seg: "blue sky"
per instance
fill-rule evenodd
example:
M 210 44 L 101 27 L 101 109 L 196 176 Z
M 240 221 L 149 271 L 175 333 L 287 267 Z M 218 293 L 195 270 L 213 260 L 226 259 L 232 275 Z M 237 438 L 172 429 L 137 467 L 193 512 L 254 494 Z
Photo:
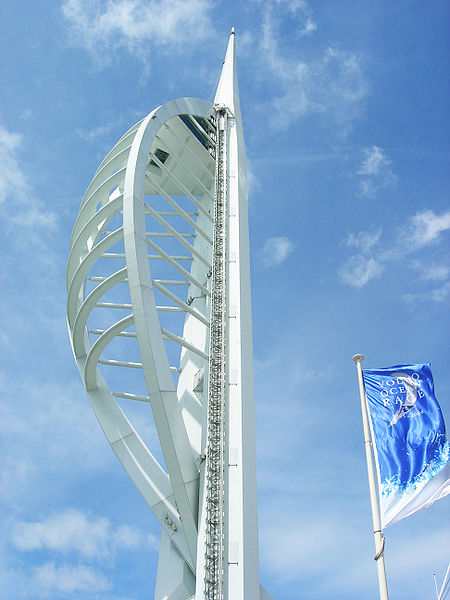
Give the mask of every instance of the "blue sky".
M 364 352 L 367 369 L 403 363 L 432 362 L 436 394 L 448 424 L 450 409 L 449 339 L 450 253 L 448 86 L 448 2 L 431 2 L 256 0 L 229 2 L 202 0 L 32 1 L 3 2 L 1 17 L 0 209 L 2 213 L 2 473 L 2 583 L 4 599 L 141 600 L 152 597 L 159 539 L 158 526 L 113 455 L 91 411 L 72 358 L 65 322 L 65 269 L 71 230 L 85 189 L 104 155 L 130 126 L 160 104 L 180 95 L 212 99 L 231 27 L 235 25 L 241 99 L 249 165 L 261 572 L 261 580 L 276 600 L 374 600 L 378 594 L 354 354 Z M 433 572 L 441 581 L 448 563 L 449 503 L 446 499 L 386 530 L 386 564 L 392 599 L 434 598 Z M 133 417 L 150 440 L 156 435 L 148 411 L 139 407 Z

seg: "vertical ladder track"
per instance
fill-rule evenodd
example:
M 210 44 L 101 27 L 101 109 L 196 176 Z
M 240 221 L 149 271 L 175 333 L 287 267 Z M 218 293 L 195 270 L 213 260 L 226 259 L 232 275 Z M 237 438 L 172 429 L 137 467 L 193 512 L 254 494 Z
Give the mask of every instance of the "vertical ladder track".
M 214 211 L 212 262 L 212 273 L 209 376 L 207 418 L 206 479 L 206 541 L 205 564 L 205 600 L 223 600 L 224 514 L 224 424 L 225 402 L 225 331 L 226 309 L 226 201 L 227 197 L 226 174 L 227 150 L 226 146 L 227 132 L 227 114 L 225 109 L 218 109 L 217 115 L 216 177 Z

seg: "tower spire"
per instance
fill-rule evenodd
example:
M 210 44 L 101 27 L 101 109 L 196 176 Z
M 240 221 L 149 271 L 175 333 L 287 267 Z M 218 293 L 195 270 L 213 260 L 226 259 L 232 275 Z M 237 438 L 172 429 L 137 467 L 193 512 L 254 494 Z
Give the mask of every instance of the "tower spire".
M 222 70 L 216 92 L 214 102 L 228 107 L 235 117 L 240 119 L 240 106 L 236 67 L 235 50 L 235 31 L 233 26 L 230 35 L 225 58 L 223 62 Z

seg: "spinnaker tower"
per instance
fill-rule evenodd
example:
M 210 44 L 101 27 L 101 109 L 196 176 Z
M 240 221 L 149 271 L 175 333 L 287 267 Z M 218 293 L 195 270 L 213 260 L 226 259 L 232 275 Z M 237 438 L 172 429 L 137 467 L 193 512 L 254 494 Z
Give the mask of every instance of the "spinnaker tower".
M 270 600 L 270 596 L 259 584 L 258 538 L 249 242 L 245 148 L 236 71 L 234 34 L 232 30 L 214 102 L 193 98 L 178 98 L 156 108 L 125 133 L 101 163 L 84 196 L 73 231 L 67 268 L 68 324 L 75 359 L 93 409 L 112 449 L 162 527 L 155 600 Z M 150 449 L 126 415 L 132 403 L 150 404 L 161 449 Z

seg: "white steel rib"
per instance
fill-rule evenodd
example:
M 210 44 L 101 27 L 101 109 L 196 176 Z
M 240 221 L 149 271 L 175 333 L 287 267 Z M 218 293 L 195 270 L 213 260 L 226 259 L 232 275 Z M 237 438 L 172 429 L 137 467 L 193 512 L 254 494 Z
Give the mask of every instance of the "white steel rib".
M 232 31 L 214 103 L 194 98 L 180 98 L 162 105 L 129 129 L 102 161 L 85 193 L 72 235 L 67 271 L 67 318 L 74 356 L 91 405 L 113 450 L 162 527 L 155 600 L 270 600 L 269 594 L 259 586 L 249 260 L 245 154 L 234 57 L 234 35 Z M 158 463 L 125 414 L 132 402 L 150 405 L 165 464 Z

